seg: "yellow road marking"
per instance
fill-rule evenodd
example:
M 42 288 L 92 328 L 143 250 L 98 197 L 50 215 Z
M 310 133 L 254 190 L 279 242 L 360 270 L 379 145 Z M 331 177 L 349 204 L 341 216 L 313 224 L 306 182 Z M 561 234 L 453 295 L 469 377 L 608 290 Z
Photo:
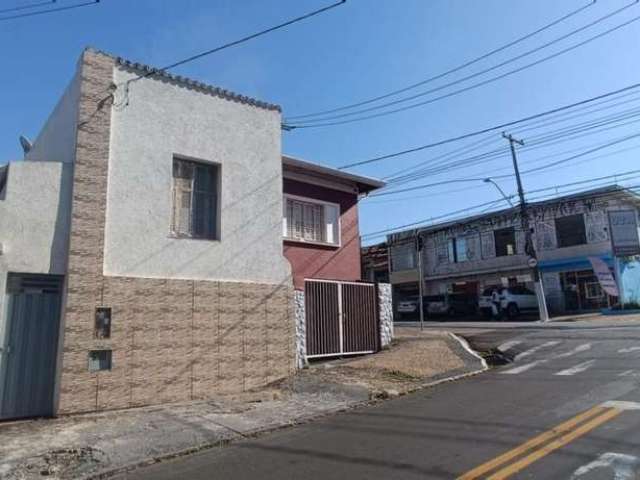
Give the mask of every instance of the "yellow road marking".
M 601 415 L 609 409 L 601 406 L 596 406 L 533 438 L 519 446 L 477 467 L 458 478 L 458 480 L 472 480 L 477 479 L 490 471 L 502 466 L 509 461 L 524 454 L 534 448 L 551 440 L 561 434 L 565 433 L 587 419 Z
M 525 457 L 490 476 L 488 480 L 503 480 L 518 472 L 541 458 L 558 449 L 596 428 L 602 424 L 614 418 L 623 411 L 610 408 L 608 411 L 590 420 L 576 429 L 561 436 Z

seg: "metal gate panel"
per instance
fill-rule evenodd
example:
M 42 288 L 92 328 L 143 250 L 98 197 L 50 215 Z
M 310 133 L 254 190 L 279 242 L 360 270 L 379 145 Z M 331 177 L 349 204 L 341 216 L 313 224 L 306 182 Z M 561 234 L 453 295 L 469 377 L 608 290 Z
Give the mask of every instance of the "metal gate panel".
M 371 284 L 341 284 L 342 291 L 343 331 L 343 350 L 348 353 L 373 352 L 378 350 L 378 325 L 376 299 L 376 287 Z
M 375 285 L 364 283 L 331 281 L 325 280 L 305 280 L 306 357 L 311 358 L 371 353 L 377 351 L 379 347 L 377 293 Z
M 61 284 L 60 277 L 10 274 L 7 284 L 8 303 L 6 333 L 2 350 L 3 360 L 0 372 L 0 419 L 53 415 L 53 399 L 61 301 Z
M 339 293 L 339 285 L 334 282 L 324 282 L 306 281 L 305 286 L 305 315 L 307 338 L 307 356 L 320 356 L 340 352 L 340 316 L 338 299 Z

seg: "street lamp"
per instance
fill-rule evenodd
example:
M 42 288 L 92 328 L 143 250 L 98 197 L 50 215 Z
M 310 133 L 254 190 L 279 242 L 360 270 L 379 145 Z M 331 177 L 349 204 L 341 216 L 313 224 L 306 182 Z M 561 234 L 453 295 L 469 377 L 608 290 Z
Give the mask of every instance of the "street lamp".
M 498 184 L 490 178 L 486 178 L 482 181 L 485 183 L 489 183 L 495 186 L 500 193 L 503 197 L 509 204 L 511 207 L 515 207 L 514 206 L 510 198 L 512 197 L 508 196 L 507 196 Z

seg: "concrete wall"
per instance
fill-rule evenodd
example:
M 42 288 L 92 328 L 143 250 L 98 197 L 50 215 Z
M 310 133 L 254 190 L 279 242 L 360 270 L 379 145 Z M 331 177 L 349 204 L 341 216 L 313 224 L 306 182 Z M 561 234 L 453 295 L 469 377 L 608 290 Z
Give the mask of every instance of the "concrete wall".
M 0 345 L 3 337 L 6 309 L 5 302 L 7 272 L 55 274 L 64 274 L 66 269 L 69 229 L 69 216 L 71 189 L 71 165 L 57 162 L 14 162 L 9 164 L 8 180 L 4 196 L 0 200 L 0 242 L 2 250 L 0 256 Z
M 280 113 L 204 93 L 168 80 L 147 78 L 131 84 L 128 106 L 112 109 L 104 254 L 104 275 L 156 278 L 244 281 L 279 284 L 287 283 L 291 270 L 282 253 L 282 175 Z M 219 241 L 180 239 L 170 236 L 172 197 L 172 164 L 174 155 L 219 164 L 221 173 L 221 228 Z M 138 75 L 122 67 L 115 67 L 113 80 L 119 84 Z M 116 102 L 123 100 L 117 95 Z
M 292 268 L 295 289 L 304 289 L 304 279 L 309 278 L 354 281 L 361 280 L 360 241 L 358 221 L 357 194 L 323 187 L 284 178 L 284 193 L 294 195 L 336 203 L 340 204 L 340 247 L 307 244 L 299 242 L 285 240 L 284 254 L 290 263 Z M 279 234 L 282 235 L 282 227 Z
M 34 161 L 47 161 L 73 163 L 75 157 L 76 131 L 79 104 L 80 86 L 79 77 L 75 75 L 37 137 L 30 152 L 25 156 L 25 160 Z

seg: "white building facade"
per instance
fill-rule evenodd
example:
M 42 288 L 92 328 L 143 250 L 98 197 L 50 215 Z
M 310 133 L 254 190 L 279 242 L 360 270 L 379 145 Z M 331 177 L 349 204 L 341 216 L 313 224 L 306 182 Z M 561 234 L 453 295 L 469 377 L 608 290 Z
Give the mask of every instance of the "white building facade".
M 81 57 L 72 80 L 23 161 L 11 162 L 0 170 L 0 419 L 81 412 L 198 399 L 252 389 L 290 375 L 295 369 L 295 328 L 293 320 L 291 268 L 282 251 L 282 202 L 281 113 L 279 107 L 89 49 Z

